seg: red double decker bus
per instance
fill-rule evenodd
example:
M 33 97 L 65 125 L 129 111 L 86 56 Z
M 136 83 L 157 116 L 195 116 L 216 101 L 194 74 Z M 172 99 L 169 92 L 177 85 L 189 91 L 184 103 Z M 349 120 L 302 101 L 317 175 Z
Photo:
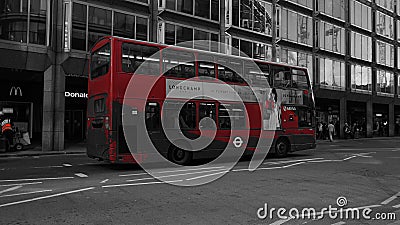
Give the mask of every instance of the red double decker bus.
M 138 107 L 135 113 L 142 114 L 145 120 L 147 132 L 156 148 L 164 157 L 177 164 L 187 164 L 192 160 L 198 158 L 212 158 L 218 156 L 227 143 L 231 130 L 251 130 L 246 145 L 246 150 L 250 152 L 255 151 L 259 138 L 269 138 L 273 139 L 270 151 L 283 158 L 290 152 L 315 148 L 315 107 L 313 94 L 308 74 L 308 69 L 304 68 L 197 50 L 108 36 L 98 41 L 92 50 L 90 60 L 90 75 L 88 91 L 87 152 L 89 157 L 114 163 L 133 163 L 145 160 L 146 154 L 140 149 L 129 149 L 125 139 L 122 115 L 125 93 L 131 79 L 135 78 L 134 86 L 140 88 L 148 82 L 156 77 L 157 81 L 153 87 L 149 96 L 136 101 L 144 101 L 145 107 Z M 215 140 L 205 149 L 198 152 L 187 151 L 176 146 L 165 136 L 164 129 L 179 129 L 190 139 L 198 138 L 200 128 L 207 130 L 207 124 L 198 124 L 204 117 L 213 120 L 216 129 Z M 261 102 L 256 100 L 249 92 L 249 84 L 265 88 L 265 96 Z M 204 88 L 219 95 L 219 99 L 199 98 L 190 98 L 201 89 L 204 94 Z M 241 91 L 242 104 L 238 103 L 226 87 Z M 183 102 L 178 116 L 170 117 L 168 113 L 169 109 L 173 110 L 178 102 Z M 272 137 L 260 137 L 261 130 L 271 130 Z M 189 80 L 184 86 L 180 86 L 180 82 Z M 136 143 L 142 140 L 129 140 Z M 222 86 L 217 80 L 224 83 Z

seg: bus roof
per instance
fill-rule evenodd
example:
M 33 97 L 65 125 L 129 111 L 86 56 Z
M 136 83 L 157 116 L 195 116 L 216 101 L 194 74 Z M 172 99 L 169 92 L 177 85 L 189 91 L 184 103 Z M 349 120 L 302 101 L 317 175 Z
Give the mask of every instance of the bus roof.
M 248 57 L 237 56 L 233 55 L 229 55 L 221 53 L 213 52 L 202 50 L 184 47 L 180 46 L 168 45 L 153 42 L 136 40 L 117 36 L 104 36 L 98 40 L 94 46 L 99 42 L 102 40 L 107 39 L 115 39 L 124 40 L 132 42 L 147 44 L 155 45 L 164 48 L 171 47 L 186 50 L 202 53 L 217 55 L 221 56 L 222 57 L 230 57 L 245 60 L 251 60 L 255 62 L 263 63 L 267 63 L 273 65 L 280 66 L 284 66 L 294 68 L 296 69 L 307 70 L 307 74 L 309 74 L 308 68 L 299 66 L 291 65 L 283 63 L 266 61 L 264 60 L 255 59 Z

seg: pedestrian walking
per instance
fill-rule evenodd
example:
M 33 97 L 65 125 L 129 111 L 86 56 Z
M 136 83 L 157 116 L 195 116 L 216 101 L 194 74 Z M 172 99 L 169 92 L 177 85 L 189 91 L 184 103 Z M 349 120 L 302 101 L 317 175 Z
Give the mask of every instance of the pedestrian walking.
M 333 138 L 335 131 L 335 127 L 333 123 L 334 122 L 330 122 L 328 126 L 329 138 L 330 142 L 333 142 Z

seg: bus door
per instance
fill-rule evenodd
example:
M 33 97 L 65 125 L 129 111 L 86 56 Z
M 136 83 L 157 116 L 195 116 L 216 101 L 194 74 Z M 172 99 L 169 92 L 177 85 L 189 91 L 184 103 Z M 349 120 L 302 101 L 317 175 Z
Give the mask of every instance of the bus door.
M 293 150 L 297 150 L 297 146 L 301 143 L 300 132 L 298 129 L 298 124 L 297 107 L 293 106 L 283 105 L 281 109 L 282 130 L 284 131 L 284 134 L 292 137 L 292 146 L 295 146 L 296 149 Z
M 312 148 L 312 147 L 315 143 L 314 117 L 313 112 L 310 108 L 306 107 L 297 107 L 296 114 L 297 114 L 298 122 L 298 140 L 296 144 L 300 149 L 298 150 Z
M 108 154 L 109 147 L 108 142 L 108 137 L 109 117 L 107 113 L 106 105 L 107 95 L 105 94 L 103 95 L 97 95 L 90 98 L 88 102 L 88 120 L 87 143 L 88 147 L 87 150 L 89 156 L 101 158 L 107 158 Z

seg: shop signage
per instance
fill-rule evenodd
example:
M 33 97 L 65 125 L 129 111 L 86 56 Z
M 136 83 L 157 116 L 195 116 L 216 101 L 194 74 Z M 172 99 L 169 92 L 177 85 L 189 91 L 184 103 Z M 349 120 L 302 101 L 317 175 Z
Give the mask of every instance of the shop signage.
M 22 91 L 20 87 L 16 87 L 14 86 L 12 87 L 11 88 L 9 94 L 11 96 L 18 96 L 22 97 Z
M 79 93 L 69 92 L 65 92 L 65 97 L 70 98 L 88 98 L 88 94 L 86 93 Z
M 3 108 L 2 111 L 3 114 L 12 114 L 13 112 L 13 108 Z

